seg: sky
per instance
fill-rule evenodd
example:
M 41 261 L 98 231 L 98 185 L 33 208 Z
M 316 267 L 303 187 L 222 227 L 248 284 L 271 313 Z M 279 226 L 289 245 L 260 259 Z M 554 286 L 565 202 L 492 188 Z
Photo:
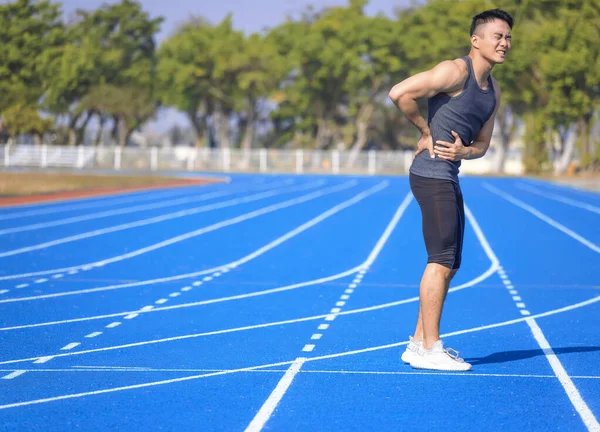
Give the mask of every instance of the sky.
M 143 7 L 152 17 L 164 16 L 165 20 L 161 30 L 157 37 L 159 42 L 168 37 L 178 24 L 184 21 L 191 15 L 202 16 L 215 24 L 221 21 L 228 13 L 232 13 L 234 27 L 248 34 L 261 31 L 266 28 L 276 26 L 285 20 L 288 15 L 297 15 L 309 5 L 313 5 L 318 10 L 325 7 L 346 5 L 349 1 L 343 0 L 317 0 L 313 1 L 303 0 L 139 0 Z M 365 10 L 368 15 L 375 15 L 380 12 L 393 17 L 394 9 L 409 6 L 412 0 L 370 0 Z M 79 8 L 84 9 L 94 9 L 105 3 L 111 4 L 119 2 L 112 0 L 59 0 L 63 5 L 63 11 L 67 14 Z

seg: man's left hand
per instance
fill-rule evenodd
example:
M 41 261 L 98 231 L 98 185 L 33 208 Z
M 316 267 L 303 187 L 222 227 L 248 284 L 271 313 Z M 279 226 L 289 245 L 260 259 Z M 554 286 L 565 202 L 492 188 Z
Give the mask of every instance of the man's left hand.
M 457 161 L 464 158 L 468 156 L 469 152 L 468 148 L 463 145 L 462 141 L 459 136 L 455 131 L 450 131 L 455 138 L 455 142 L 452 143 L 444 141 L 438 140 L 437 139 L 436 144 L 440 144 L 434 146 L 434 152 L 439 158 L 452 161 Z

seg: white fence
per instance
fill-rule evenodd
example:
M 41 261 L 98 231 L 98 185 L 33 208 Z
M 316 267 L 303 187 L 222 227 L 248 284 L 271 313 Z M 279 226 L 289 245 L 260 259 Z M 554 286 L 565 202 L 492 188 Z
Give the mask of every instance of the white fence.
M 362 151 L 356 158 L 352 158 L 350 152 L 334 150 L 321 151 L 313 150 L 254 149 L 246 151 L 239 149 L 219 149 L 184 147 L 160 148 L 134 148 L 78 146 L 24 145 L 0 146 L 0 166 L 9 167 L 27 167 L 116 170 L 165 171 L 241 172 L 363 174 L 407 174 L 413 158 L 413 151 Z M 491 148 L 485 158 L 462 163 L 461 172 L 479 174 L 490 174 L 494 153 Z M 504 166 L 505 172 L 511 174 L 519 174 L 523 171 L 519 154 L 509 154 Z

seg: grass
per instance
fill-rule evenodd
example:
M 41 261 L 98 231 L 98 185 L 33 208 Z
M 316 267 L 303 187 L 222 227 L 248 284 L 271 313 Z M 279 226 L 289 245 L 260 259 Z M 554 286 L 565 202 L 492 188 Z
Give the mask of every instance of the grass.
M 142 187 L 180 183 L 186 179 L 146 175 L 103 175 L 81 174 L 51 173 L 13 172 L 0 172 L 0 195 L 9 196 L 24 196 L 46 194 L 59 192 L 89 190 L 110 188 L 133 187 Z

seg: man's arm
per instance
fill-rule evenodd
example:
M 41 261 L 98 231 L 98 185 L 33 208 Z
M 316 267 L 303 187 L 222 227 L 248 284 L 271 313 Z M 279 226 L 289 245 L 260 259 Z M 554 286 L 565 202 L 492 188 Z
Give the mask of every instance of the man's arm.
M 390 90 L 389 97 L 394 103 L 397 108 L 402 111 L 409 121 L 418 128 L 422 135 L 430 135 L 430 131 L 426 121 L 421 114 L 418 107 L 417 99 L 431 97 L 439 93 L 450 93 L 460 89 L 463 87 L 467 75 L 466 66 L 462 67 L 454 60 L 447 60 L 440 63 L 430 70 L 416 74 L 397 84 Z
M 500 106 L 501 92 L 499 86 L 494 79 L 493 81 L 496 97 L 496 105 L 492 115 L 483 126 L 472 144 L 467 149 L 468 153 L 463 159 L 471 160 L 483 157 L 486 153 L 490 144 L 494 127 L 496 114 Z

